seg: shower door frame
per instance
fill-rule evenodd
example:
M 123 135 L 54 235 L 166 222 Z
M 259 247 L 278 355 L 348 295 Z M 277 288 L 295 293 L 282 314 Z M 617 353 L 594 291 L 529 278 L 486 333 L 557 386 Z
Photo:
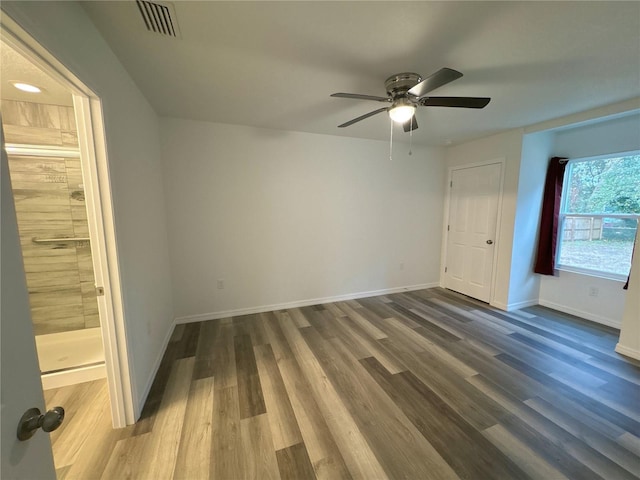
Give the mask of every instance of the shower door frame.
M 0 20 L 1 40 L 16 50 L 49 75 L 67 87 L 72 94 L 76 120 L 84 186 L 93 266 L 97 286 L 102 287 L 104 294 L 97 297 L 99 316 L 105 356 L 105 363 L 113 427 L 121 428 L 136 422 L 132 388 L 122 296 L 109 170 L 101 99 L 21 27 L 7 15 L 3 14 Z

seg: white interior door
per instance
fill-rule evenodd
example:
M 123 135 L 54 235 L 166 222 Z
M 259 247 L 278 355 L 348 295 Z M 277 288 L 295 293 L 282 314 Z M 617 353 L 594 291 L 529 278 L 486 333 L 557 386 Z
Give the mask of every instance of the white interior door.
M 486 302 L 490 301 L 499 197 L 500 193 L 501 163 L 453 170 L 450 192 L 449 215 L 445 277 L 445 287 L 458 292 Z
M 17 427 L 20 419 L 27 409 L 35 407 L 45 412 L 45 405 L 41 382 L 21 251 L 20 246 L 13 198 L 9 176 L 8 161 L 4 145 L 4 137 L 2 133 L 1 166 L 0 172 L 1 188 L 1 217 L 0 286 L 1 304 L 0 309 L 1 347 L 1 439 L 1 479 L 55 479 L 56 477 L 49 435 L 39 430 L 30 440 L 20 441 L 16 437 Z

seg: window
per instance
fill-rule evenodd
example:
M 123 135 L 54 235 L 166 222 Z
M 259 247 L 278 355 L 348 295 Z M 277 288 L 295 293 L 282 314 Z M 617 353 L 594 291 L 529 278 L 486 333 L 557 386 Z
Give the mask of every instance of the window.
M 617 279 L 626 279 L 631 265 L 631 258 L 640 212 L 640 152 L 629 154 L 569 161 L 565 175 L 559 221 L 559 239 L 556 263 L 558 269 L 590 274 Z

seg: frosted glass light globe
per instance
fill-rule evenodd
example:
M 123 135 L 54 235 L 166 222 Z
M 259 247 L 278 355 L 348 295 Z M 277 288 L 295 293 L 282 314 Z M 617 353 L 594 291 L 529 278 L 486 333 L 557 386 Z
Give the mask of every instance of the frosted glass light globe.
M 395 122 L 400 123 L 404 123 L 411 119 L 415 112 L 415 106 L 407 105 L 401 105 L 393 108 L 389 110 L 389 115 L 391 119 Z

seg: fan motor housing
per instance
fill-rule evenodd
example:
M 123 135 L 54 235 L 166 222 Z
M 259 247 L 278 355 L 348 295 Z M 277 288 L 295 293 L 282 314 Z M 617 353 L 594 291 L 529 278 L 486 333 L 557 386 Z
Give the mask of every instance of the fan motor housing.
M 394 74 L 385 80 L 385 87 L 388 94 L 394 99 L 399 96 L 405 96 L 407 91 L 423 80 L 420 74 L 410 72 Z

